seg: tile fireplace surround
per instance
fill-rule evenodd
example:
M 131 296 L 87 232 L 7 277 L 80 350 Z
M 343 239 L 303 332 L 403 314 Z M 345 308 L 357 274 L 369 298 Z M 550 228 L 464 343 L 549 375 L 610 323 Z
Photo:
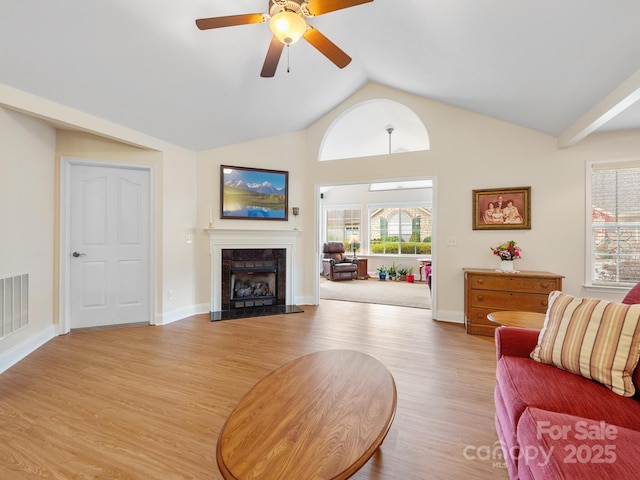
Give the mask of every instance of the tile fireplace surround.
M 295 230 L 260 230 L 254 229 L 250 230 L 230 229 L 205 229 L 210 239 L 210 277 L 211 281 L 210 298 L 210 313 L 213 320 L 221 319 L 225 317 L 220 318 L 222 303 L 222 249 L 286 249 L 286 255 L 285 276 L 286 274 L 285 309 L 294 311 L 294 271 L 293 266 L 295 261 L 298 237 L 301 231 Z M 244 315 L 240 312 L 239 317 L 252 315 Z

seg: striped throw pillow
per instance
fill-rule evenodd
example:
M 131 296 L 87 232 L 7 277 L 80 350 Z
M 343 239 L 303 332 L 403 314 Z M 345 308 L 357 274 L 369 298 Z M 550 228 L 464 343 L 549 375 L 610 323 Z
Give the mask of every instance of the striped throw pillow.
M 596 299 L 574 297 L 558 291 L 550 292 L 547 312 L 543 328 L 539 334 L 538 343 L 531 354 L 531 358 L 537 361 L 555 366 L 601 383 L 616 393 L 623 396 L 633 396 L 635 392 L 632 375 L 638 363 L 640 351 L 640 305 L 628 305 Z

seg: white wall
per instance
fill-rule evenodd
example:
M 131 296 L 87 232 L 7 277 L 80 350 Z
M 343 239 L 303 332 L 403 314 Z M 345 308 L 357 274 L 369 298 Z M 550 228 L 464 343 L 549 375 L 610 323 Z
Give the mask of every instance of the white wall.
M 54 179 L 55 129 L 44 122 L 0 107 L 0 277 L 29 273 L 29 326 L 1 340 L 0 341 L 0 372 L 55 335 L 53 286 L 54 280 Z

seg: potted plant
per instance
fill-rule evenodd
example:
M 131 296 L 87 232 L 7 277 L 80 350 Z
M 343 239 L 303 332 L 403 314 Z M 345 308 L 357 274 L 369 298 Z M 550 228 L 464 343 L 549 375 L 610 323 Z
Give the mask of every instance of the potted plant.
M 382 281 L 386 280 L 387 273 L 387 269 L 386 266 L 383 265 L 379 267 L 378 266 L 377 271 L 379 276 L 379 280 Z
M 415 279 L 415 277 L 413 273 L 413 267 L 409 267 L 407 271 L 406 278 L 407 282 L 410 283 L 414 283 Z
M 397 272 L 397 270 L 395 264 L 395 260 L 389 268 L 388 267 L 387 273 L 389 277 L 390 280 L 395 280 Z
M 399 266 L 397 270 L 398 278 L 399 281 L 404 281 L 406 280 L 406 276 L 408 272 L 408 269 L 404 267 L 400 266 Z

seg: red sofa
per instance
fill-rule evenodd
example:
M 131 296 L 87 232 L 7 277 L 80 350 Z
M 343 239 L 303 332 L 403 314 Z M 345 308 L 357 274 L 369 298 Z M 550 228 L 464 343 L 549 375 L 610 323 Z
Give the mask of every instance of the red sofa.
M 631 398 L 618 395 L 599 383 L 551 365 L 535 361 L 529 357 L 538 342 L 539 330 L 508 327 L 498 327 L 495 332 L 497 360 L 495 400 L 497 431 L 511 480 L 602 479 L 629 479 L 640 478 L 640 393 Z M 640 303 L 640 284 L 630 292 L 631 298 L 625 298 L 625 303 Z M 640 384 L 640 366 L 632 373 L 636 389 Z

